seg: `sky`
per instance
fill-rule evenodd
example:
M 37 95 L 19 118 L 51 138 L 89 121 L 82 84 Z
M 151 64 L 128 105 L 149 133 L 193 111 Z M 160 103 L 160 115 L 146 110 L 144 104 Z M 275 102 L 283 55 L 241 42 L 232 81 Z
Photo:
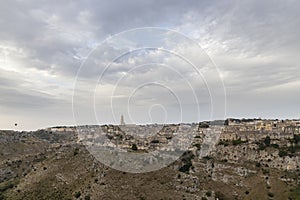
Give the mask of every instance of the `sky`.
M 282 1 L 256 0 L 234 1 L 166 0 L 162 1 L 154 0 L 143 1 L 137 0 L 64 1 L 28 0 L 1 0 L 0 8 L 0 129 L 33 130 L 50 126 L 63 125 L 119 123 L 120 115 L 124 115 L 126 123 L 167 123 L 190 122 L 231 117 L 242 118 L 300 118 L 300 73 L 298 61 L 300 49 L 300 2 L 287 0 Z M 193 61 L 195 68 L 187 61 Z

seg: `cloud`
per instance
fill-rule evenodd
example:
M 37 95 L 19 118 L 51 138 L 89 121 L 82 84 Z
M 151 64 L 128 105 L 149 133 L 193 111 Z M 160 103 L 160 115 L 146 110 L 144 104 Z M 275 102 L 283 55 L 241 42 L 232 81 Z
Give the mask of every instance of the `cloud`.
M 131 28 L 154 26 L 173 29 L 185 34 L 201 45 L 218 67 L 223 78 L 227 90 L 228 100 L 228 115 L 233 116 L 249 115 L 253 116 L 260 115 L 268 117 L 268 112 L 271 108 L 275 110 L 271 116 L 286 117 L 297 115 L 296 111 L 300 108 L 295 102 L 299 97 L 297 90 L 300 74 L 298 60 L 300 45 L 299 37 L 300 33 L 299 2 L 290 0 L 276 2 L 267 0 L 263 1 L 191 1 L 187 2 L 170 0 L 162 1 L 155 0 L 145 1 L 134 0 L 126 1 L 113 0 L 109 1 L 59 1 L 55 2 L 34 0 L 26 1 L 1 1 L 0 12 L 0 81 L 0 95 L 6 98 L 1 99 L 1 107 L 15 112 L 15 108 L 26 111 L 34 108 L 55 107 L 55 112 L 60 109 L 65 110 L 66 105 L 71 105 L 73 81 L 79 68 L 90 52 L 94 48 L 106 38 L 112 35 Z M 107 71 L 106 84 L 112 84 L 129 69 L 137 65 L 157 61 L 175 67 L 184 77 L 188 77 L 194 87 L 202 89 L 203 82 L 199 81 L 192 71 L 173 56 L 167 56 L 161 51 L 152 51 L 146 52 L 138 51 L 113 62 L 113 68 Z M 156 70 L 136 70 L 134 76 L 127 76 L 123 83 L 124 88 L 136 85 L 143 81 L 150 81 L 154 77 L 159 80 L 168 80 L 183 94 L 187 93 L 186 87 L 180 87 L 183 80 L 178 76 L 163 68 Z M 95 84 L 94 80 L 110 60 L 89 60 L 95 66 L 80 72 L 83 83 L 79 89 L 79 94 L 83 100 L 88 89 Z M 113 53 L 108 58 L 115 58 L 122 52 L 130 50 L 131 42 L 129 37 L 106 46 L 103 49 Z M 194 60 L 200 59 L 204 52 L 199 53 L 191 48 L 181 48 L 182 43 L 178 41 L 179 47 L 171 42 L 172 50 L 184 53 Z M 205 75 L 210 77 L 210 85 L 214 88 L 220 88 L 214 85 L 218 76 L 207 71 Z M 147 44 L 151 44 L 155 41 L 147 40 L 150 34 L 136 39 Z M 59 123 L 60 119 L 46 118 L 50 121 Z M 281 90 L 286 98 L 280 97 L 278 90 Z M 161 95 L 160 90 L 152 95 Z M 72 123 L 73 119 L 68 120 L 63 121 Z M 216 96 L 221 91 L 214 91 Z M 41 111 L 39 116 L 46 116 Z M 290 111 L 285 113 L 283 107 Z M 35 128 L 32 124 L 27 128 Z M 54 114 L 48 111 L 49 116 Z M 263 109 L 264 105 L 269 109 Z M 90 79 L 90 83 L 85 82 Z

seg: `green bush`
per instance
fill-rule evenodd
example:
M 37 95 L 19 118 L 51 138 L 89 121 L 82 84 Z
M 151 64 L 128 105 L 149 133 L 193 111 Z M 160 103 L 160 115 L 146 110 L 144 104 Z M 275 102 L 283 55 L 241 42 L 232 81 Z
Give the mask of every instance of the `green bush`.
M 73 154 L 75 157 L 79 152 L 79 148 L 76 147 Z
M 131 150 L 132 148 L 133 151 L 137 151 L 138 149 L 137 145 L 136 144 L 132 144 Z
M 209 125 L 206 123 L 200 123 L 199 126 L 199 128 L 209 128 Z
M 300 135 L 294 135 L 294 141 L 297 145 L 298 142 L 300 142 Z
M 296 152 L 296 147 L 292 146 L 290 147 L 289 148 L 289 152 L 293 154 Z
M 256 162 L 255 166 L 256 164 L 256 167 L 261 167 L 261 166 L 260 162 Z
M 230 141 L 220 140 L 218 144 L 218 145 L 222 145 L 227 146 L 231 143 L 228 142 Z
M 81 196 L 81 192 L 79 191 L 75 193 L 74 196 L 75 198 L 79 198 Z
M 266 146 L 263 144 L 259 144 L 259 150 L 261 150 L 261 151 L 266 149 Z
M 15 185 L 11 182 L 7 182 L 3 184 L 0 186 L 0 192 L 4 192 L 9 189 L 12 189 L 14 186 Z
M 267 169 L 262 168 L 262 171 L 264 175 L 268 175 L 269 174 L 269 170 Z
M 294 200 L 295 200 L 299 199 L 300 195 L 300 185 L 299 185 L 295 188 L 290 190 L 291 194 L 290 192 L 289 199 Z
M 206 194 L 206 196 L 211 197 L 212 194 L 211 191 L 207 191 Z
M 284 150 L 280 150 L 278 154 L 280 157 L 283 157 L 288 155 L 286 151 Z
M 264 143 L 266 146 L 270 146 L 270 144 L 271 140 L 269 136 L 268 136 L 264 139 Z
M 233 140 L 232 143 L 234 145 L 239 145 L 246 142 L 242 141 L 240 140 L 242 139 L 236 139 L 238 140 Z

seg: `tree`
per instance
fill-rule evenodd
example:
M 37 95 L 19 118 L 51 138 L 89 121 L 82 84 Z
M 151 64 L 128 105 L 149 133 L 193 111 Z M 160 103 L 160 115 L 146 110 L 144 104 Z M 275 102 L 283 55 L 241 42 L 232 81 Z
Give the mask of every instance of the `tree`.
M 264 142 L 266 146 L 270 146 L 271 140 L 269 136 L 267 136 L 264 141 Z
M 79 191 L 75 193 L 74 196 L 75 198 L 79 198 L 81 196 L 81 192 Z
M 200 123 L 199 126 L 199 128 L 209 128 L 209 124 L 205 123 Z
M 136 144 L 132 144 L 131 150 L 132 149 L 133 151 L 137 151 L 138 149 Z
M 287 156 L 287 152 L 283 150 L 280 150 L 278 154 L 281 158 L 282 157 Z
M 294 142 L 297 144 L 300 140 L 300 135 L 294 135 Z

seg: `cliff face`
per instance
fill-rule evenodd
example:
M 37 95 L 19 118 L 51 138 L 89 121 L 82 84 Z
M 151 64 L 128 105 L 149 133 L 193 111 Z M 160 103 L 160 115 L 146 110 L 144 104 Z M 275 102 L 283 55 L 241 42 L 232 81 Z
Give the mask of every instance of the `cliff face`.
M 75 128 L 61 127 L 30 132 L 0 131 L 0 199 L 100 199 L 289 199 L 299 199 L 299 162 L 299 141 L 296 134 L 288 138 L 281 137 L 266 139 L 270 134 L 266 131 L 259 138 L 243 140 L 235 137 L 230 139 L 223 137 L 221 132 L 221 140 L 217 142 L 204 154 L 205 144 L 209 136 L 206 128 L 195 129 L 193 143 L 181 157 L 171 165 L 160 170 L 141 174 L 134 174 L 117 171 L 105 166 L 96 160 L 86 149 L 79 140 Z M 143 142 L 113 126 L 101 127 L 113 143 L 122 139 L 122 148 L 133 153 L 141 153 L 150 152 L 168 143 L 177 129 L 176 125 L 166 126 L 155 135 Z M 132 150 L 132 143 L 136 144 L 136 150 Z M 138 129 L 143 130 L 145 126 Z

